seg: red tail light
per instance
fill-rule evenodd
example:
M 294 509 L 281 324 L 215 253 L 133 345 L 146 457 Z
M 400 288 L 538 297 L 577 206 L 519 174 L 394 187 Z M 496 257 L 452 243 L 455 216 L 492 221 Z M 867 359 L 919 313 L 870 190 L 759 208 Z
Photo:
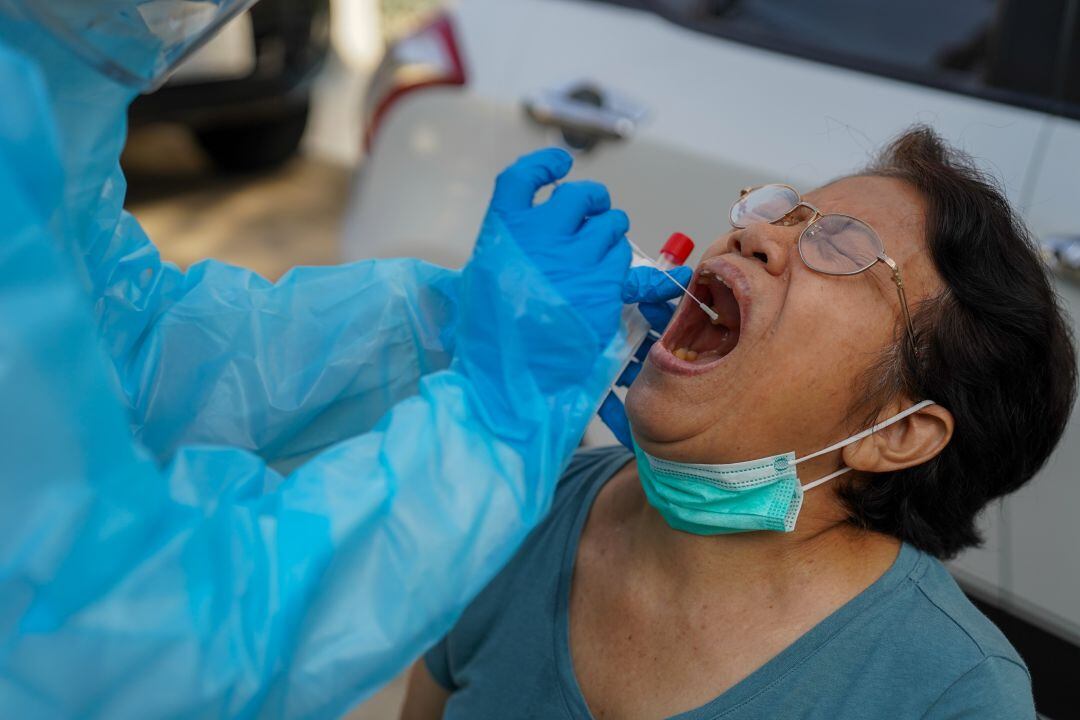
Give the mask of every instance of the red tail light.
M 436 16 L 427 24 L 415 32 L 398 40 L 388 47 L 385 55 L 370 83 L 365 104 L 365 149 L 370 148 L 381 122 L 394 103 L 406 94 L 422 88 L 436 86 L 460 86 L 466 84 L 466 74 L 453 25 L 448 15 L 444 13 Z

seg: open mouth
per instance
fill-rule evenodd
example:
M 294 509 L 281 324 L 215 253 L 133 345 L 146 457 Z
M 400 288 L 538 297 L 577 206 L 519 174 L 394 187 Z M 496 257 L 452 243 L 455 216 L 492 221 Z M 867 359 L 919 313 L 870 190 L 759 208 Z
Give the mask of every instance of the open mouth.
M 692 301 L 684 302 L 659 343 L 679 361 L 698 366 L 710 365 L 726 357 L 738 344 L 741 326 L 741 309 L 735 294 L 725 281 L 711 269 L 703 267 L 699 271 L 689 289 L 699 299 L 716 313 L 717 319 L 713 320 Z

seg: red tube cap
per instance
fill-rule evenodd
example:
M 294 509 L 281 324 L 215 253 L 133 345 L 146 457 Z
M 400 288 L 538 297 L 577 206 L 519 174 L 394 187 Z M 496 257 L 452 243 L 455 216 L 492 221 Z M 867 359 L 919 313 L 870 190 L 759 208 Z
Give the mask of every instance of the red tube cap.
M 693 240 L 685 234 L 678 232 L 674 232 L 667 240 L 661 249 L 661 253 L 670 255 L 675 265 L 683 265 L 695 247 Z

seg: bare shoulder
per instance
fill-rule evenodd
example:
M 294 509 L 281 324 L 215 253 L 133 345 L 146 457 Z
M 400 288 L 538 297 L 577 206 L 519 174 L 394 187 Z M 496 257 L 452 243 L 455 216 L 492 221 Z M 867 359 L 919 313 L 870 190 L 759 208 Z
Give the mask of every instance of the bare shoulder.
M 437 720 L 443 716 L 445 706 L 450 694 L 447 690 L 436 682 L 422 660 L 417 660 L 410 671 L 406 693 L 400 716 L 400 720 Z

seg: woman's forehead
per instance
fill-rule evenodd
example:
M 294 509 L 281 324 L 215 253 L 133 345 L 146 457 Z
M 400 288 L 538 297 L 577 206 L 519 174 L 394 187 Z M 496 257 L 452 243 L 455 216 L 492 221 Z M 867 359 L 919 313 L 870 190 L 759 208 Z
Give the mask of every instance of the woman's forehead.
M 825 213 L 835 212 L 856 216 L 873 225 L 875 217 L 890 223 L 914 223 L 921 227 L 925 214 L 925 203 L 917 190 L 908 183 L 896 178 L 866 175 L 858 175 L 842 178 L 808 192 L 803 198 Z
M 824 213 L 840 213 L 856 217 L 872 226 L 885 244 L 887 254 L 899 261 L 924 249 L 925 201 L 914 187 L 900 179 L 878 176 L 850 176 L 836 181 L 807 193 L 804 199 Z

